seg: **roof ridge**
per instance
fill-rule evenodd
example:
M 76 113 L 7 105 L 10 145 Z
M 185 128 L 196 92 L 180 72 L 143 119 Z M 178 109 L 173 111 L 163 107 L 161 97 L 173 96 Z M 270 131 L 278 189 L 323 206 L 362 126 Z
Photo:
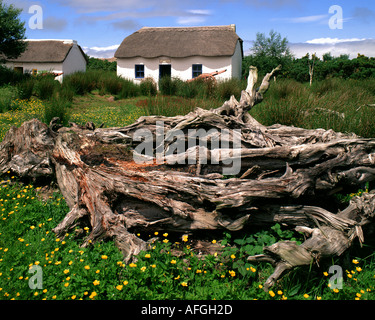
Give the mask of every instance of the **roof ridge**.
M 139 30 L 137 32 L 151 31 L 156 30 L 160 31 L 167 30 L 173 30 L 177 31 L 179 29 L 183 31 L 186 30 L 186 31 L 190 31 L 197 30 L 197 29 L 211 31 L 209 30 L 222 29 L 226 29 L 234 31 L 232 25 L 221 25 L 219 26 L 200 26 L 180 27 L 143 27 Z

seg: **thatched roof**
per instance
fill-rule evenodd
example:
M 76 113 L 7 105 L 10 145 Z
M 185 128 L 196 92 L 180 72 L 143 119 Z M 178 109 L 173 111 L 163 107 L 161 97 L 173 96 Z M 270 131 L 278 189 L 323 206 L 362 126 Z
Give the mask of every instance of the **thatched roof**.
M 16 59 L 10 59 L 6 61 L 15 62 L 31 62 L 54 63 L 59 63 L 64 61 L 73 46 L 77 43 L 71 39 L 70 41 L 64 40 L 26 40 L 28 44 L 26 50 Z M 84 54 L 80 46 L 78 46 L 82 53 L 84 56 Z
M 210 57 L 219 56 L 233 56 L 238 41 L 240 41 L 242 49 L 242 41 L 236 33 L 233 25 L 231 26 L 197 27 L 177 27 L 155 28 L 145 27 L 125 38 L 115 53 L 115 58 L 129 58 L 136 57 L 153 58 L 163 56 L 174 58 L 181 58 L 193 56 L 206 56 Z

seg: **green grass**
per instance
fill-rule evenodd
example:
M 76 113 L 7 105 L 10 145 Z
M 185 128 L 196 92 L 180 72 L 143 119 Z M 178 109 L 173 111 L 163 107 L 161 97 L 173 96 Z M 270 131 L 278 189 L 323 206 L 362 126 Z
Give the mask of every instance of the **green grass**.
M 69 210 L 61 194 L 55 193 L 43 201 L 41 194 L 34 186 L 15 182 L 15 178 L 5 175 L 0 185 L 0 299 L 77 299 L 197 299 L 249 299 L 278 300 L 282 299 L 313 300 L 374 299 L 375 273 L 374 244 L 371 237 L 366 238 L 365 248 L 360 248 L 356 245 L 343 258 L 319 262 L 319 266 L 299 267 L 283 277 L 268 294 L 260 287 L 273 271 L 271 264 L 247 264 L 246 256 L 261 253 L 263 246 L 282 240 L 304 241 L 301 235 L 290 230 L 284 230 L 278 224 L 267 230 L 256 230 L 251 233 L 218 233 L 204 240 L 221 244 L 224 249 L 203 259 L 191 248 L 198 237 L 192 236 L 185 242 L 175 235 L 161 231 L 150 252 L 141 252 L 135 265 L 123 265 L 121 254 L 112 241 L 103 241 L 85 248 L 79 247 L 91 230 L 77 229 L 64 239 L 57 239 L 51 230 L 63 219 Z M 333 79 L 329 81 L 314 83 L 313 87 L 288 80 L 272 83 L 263 103 L 255 107 L 250 113 L 259 121 L 267 125 L 278 123 L 313 128 L 321 127 L 346 132 L 352 131 L 362 136 L 371 137 L 375 136 L 374 117 L 371 107 L 365 105 L 375 103 L 374 80 L 361 81 Z M 223 102 L 223 97 L 233 92 L 233 83 L 222 84 L 220 90 L 216 87 L 200 87 L 196 84 L 178 87 L 179 92 L 184 97 L 154 96 L 139 96 L 120 100 L 121 91 L 113 100 L 116 80 L 110 80 L 106 85 L 98 80 L 95 85 L 83 84 L 84 95 L 77 95 L 67 82 L 53 93 L 53 97 L 69 102 L 68 113 L 68 120 L 81 124 L 91 121 L 98 125 L 104 122 L 104 127 L 123 126 L 133 123 L 141 115 L 184 115 L 197 107 L 209 109 L 220 106 Z M 34 117 L 46 122 L 46 111 L 53 106 L 50 99 L 42 101 L 35 95 L 28 100 L 18 100 L 13 86 L 0 87 L 0 104 L 5 106 L 0 115 L 0 141 L 12 125 L 20 126 L 23 122 Z M 342 266 L 344 273 L 343 290 L 334 291 L 328 287 L 330 275 L 327 270 L 334 264 Z M 29 280 L 34 275 L 28 272 L 32 265 L 39 265 L 43 272 L 43 289 L 30 289 Z M 343 195 L 338 201 L 348 201 L 354 194 Z M 210 100 L 205 97 L 207 90 L 211 90 L 215 98 Z M 149 240 L 155 234 L 139 234 L 142 239 Z M 144 87 L 143 92 L 153 89 Z M 344 119 L 337 114 L 345 113 Z M 132 94 L 131 90 L 122 94 Z M 174 255 L 177 249 L 179 256 Z
M 69 210 L 61 194 L 55 193 L 42 197 L 42 190 L 27 184 L 16 182 L 14 177 L 4 175 L 0 190 L 0 299 L 33 300 L 75 300 L 147 299 L 238 300 L 282 300 L 286 299 L 311 300 L 374 299 L 375 273 L 374 253 L 362 258 L 351 257 L 346 263 L 342 260 L 320 262 L 320 267 L 301 267 L 289 273 L 269 292 L 263 292 L 262 284 L 272 272 L 273 268 L 267 263 L 258 265 L 246 263 L 246 256 L 261 253 L 263 246 L 282 240 L 303 241 L 303 237 L 294 231 L 282 229 L 277 223 L 271 229 L 258 231 L 250 235 L 242 233 L 225 233 L 213 235 L 205 240 L 221 245 L 222 250 L 214 253 L 203 258 L 191 248 L 196 240 L 193 236 L 183 238 L 161 231 L 157 234 L 136 234 L 146 240 L 157 237 L 150 250 L 139 253 L 137 262 L 124 266 L 121 254 L 112 241 L 102 241 L 85 248 L 79 247 L 91 231 L 88 227 L 78 227 L 63 239 L 57 238 L 51 230 L 60 222 Z M 343 265 L 345 275 L 343 289 L 336 292 L 328 288 L 329 278 L 328 269 L 331 264 Z M 28 272 L 35 264 L 41 268 L 42 276 L 38 282 L 33 279 L 34 273 Z M 42 287 L 30 288 L 29 283 L 42 284 Z
M 253 116 L 260 122 L 265 125 L 271 125 L 277 123 L 312 129 L 317 128 L 332 129 L 338 132 L 352 132 L 364 137 L 375 137 L 375 117 L 374 108 L 366 105 L 375 103 L 375 79 L 359 80 L 328 79 L 320 82 L 314 82 L 312 88 L 307 84 L 302 84 L 293 80 L 280 80 L 275 83 L 271 83 L 269 91 L 265 94 L 264 101 L 253 108 L 250 113 Z

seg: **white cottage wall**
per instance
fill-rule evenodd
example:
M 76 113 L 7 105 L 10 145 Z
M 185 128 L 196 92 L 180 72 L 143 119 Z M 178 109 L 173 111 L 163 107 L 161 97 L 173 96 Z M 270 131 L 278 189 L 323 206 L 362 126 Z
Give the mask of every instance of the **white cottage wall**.
M 192 64 L 202 64 L 202 73 L 209 73 L 226 69 L 227 71 L 217 76 L 216 79 L 220 80 L 228 79 L 233 76 L 232 65 L 233 57 L 211 57 L 193 56 L 195 57 L 177 58 L 161 57 L 150 59 L 139 57 L 124 59 L 117 59 L 117 74 L 126 79 L 132 80 L 135 82 L 143 80 L 141 79 L 135 79 L 135 65 L 144 65 L 145 78 L 150 77 L 157 81 L 159 80 L 159 65 L 164 64 L 171 64 L 171 76 L 185 81 L 191 79 L 192 79 Z M 237 70 L 234 74 L 238 74 Z
M 82 71 L 86 71 L 86 61 L 81 51 L 76 44 L 74 44 L 63 63 L 63 76 L 68 75 L 75 72 Z
M 16 67 L 22 67 L 24 73 L 31 73 L 33 69 L 37 69 L 38 72 L 43 71 L 54 72 L 58 73 L 63 72 L 63 63 L 39 63 L 35 62 L 31 63 L 25 62 L 7 62 L 6 61 L 5 66 L 11 69 L 13 69 Z

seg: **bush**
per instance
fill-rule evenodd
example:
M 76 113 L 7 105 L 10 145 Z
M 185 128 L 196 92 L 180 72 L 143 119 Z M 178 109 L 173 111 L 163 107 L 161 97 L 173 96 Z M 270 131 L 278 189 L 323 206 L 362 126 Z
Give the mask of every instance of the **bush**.
M 140 84 L 140 91 L 141 95 L 148 96 L 156 96 L 157 92 L 157 88 L 156 84 L 153 79 L 149 78 L 145 78 L 147 79 L 142 80 Z
M 43 76 L 43 77 L 39 79 L 36 85 L 36 89 L 38 96 L 41 100 L 47 100 L 51 98 L 53 96 L 55 89 L 57 89 L 60 84 L 51 77 L 47 76 Z
M 235 78 L 232 79 L 226 80 L 218 82 L 216 90 L 216 96 L 218 100 L 225 101 L 229 100 L 232 95 L 234 95 L 238 100 L 240 97 L 242 89 L 241 85 L 241 81 Z
M 23 80 L 23 81 L 17 84 L 17 94 L 19 99 L 30 99 L 30 98 L 32 95 L 34 87 L 35 82 L 34 79 L 26 79 L 28 80 Z
M 65 85 L 69 86 L 74 89 L 74 93 L 77 95 L 83 95 L 87 93 L 89 93 L 97 87 L 97 78 L 98 72 L 76 72 L 74 73 L 69 75 L 65 77 L 63 81 Z
M 129 80 L 121 79 L 121 90 L 117 97 L 119 99 L 127 99 L 127 98 L 139 96 L 141 92 L 139 86 L 133 83 L 133 81 Z
M 73 87 L 69 84 L 63 83 L 59 91 L 59 98 L 60 98 L 67 101 L 72 102 L 73 102 L 74 95 L 75 91 Z
M 71 102 L 68 101 L 64 99 L 54 97 L 48 101 L 45 105 L 44 112 L 44 117 L 43 122 L 47 124 L 48 125 L 53 118 L 56 117 L 60 118 L 60 123 L 65 126 L 67 126 L 69 121 L 70 115 Z
M 159 80 L 159 91 L 160 91 L 162 95 L 176 95 L 178 88 L 178 84 L 179 80 L 175 79 L 170 78 L 172 77 L 165 76 Z
M 0 65 L 0 86 L 5 86 L 3 85 L 11 84 L 13 85 L 18 83 L 24 80 L 30 79 L 30 74 L 24 74 L 22 73 Z
M 13 105 L 13 101 L 15 98 L 15 92 L 11 86 L 5 86 L 1 88 L 0 89 L 0 113 L 2 113 L 12 109 Z

